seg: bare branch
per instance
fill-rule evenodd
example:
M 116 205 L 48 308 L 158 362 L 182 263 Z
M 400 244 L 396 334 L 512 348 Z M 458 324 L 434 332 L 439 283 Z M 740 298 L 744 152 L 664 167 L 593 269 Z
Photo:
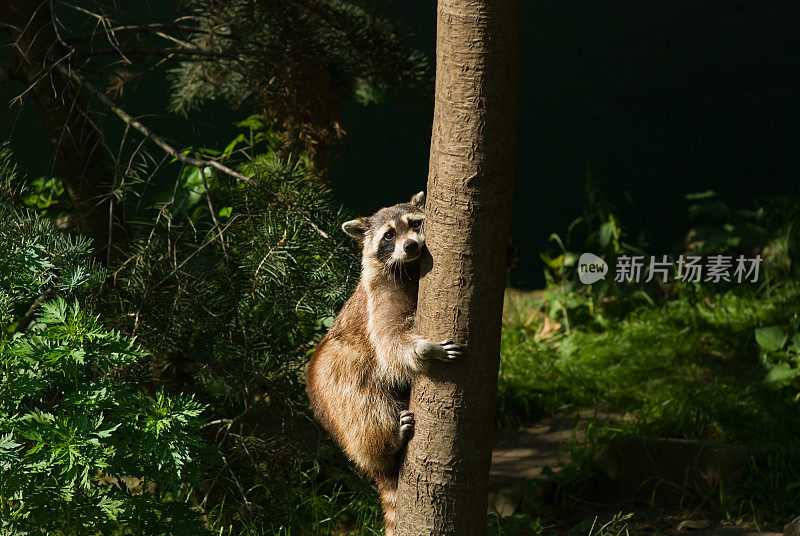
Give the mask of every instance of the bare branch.
M 55 68 L 63 74 L 79 84 L 128 125 L 138 131 L 175 159 L 190 165 L 202 168 L 211 167 L 224 174 L 248 182 L 252 182 L 252 178 L 244 175 L 214 160 L 202 160 L 185 155 L 172 146 L 163 138 L 152 131 L 117 105 L 105 94 L 78 73 L 67 67 L 56 64 Z
M 153 24 L 141 25 L 115 26 L 108 29 L 115 34 L 155 34 L 164 37 L 163 32 L 171 31 L 180 32 L 185 32 L 195 34 L 205 34 L 232 40 L 236 38 L 230 34 L 212 29 L 207 29 L 177 24 L 159 23 L 151 23 Z M 92 34 L 90 35 L 79 35 L 71 38 L 70 43 L 74 45 L 93 41 L 97 36 Z M 173 36 L 167 36 L 166 39 L 173 40 Z
M 214 160 L 203 160 L 191 157 L 182 153 L 172 146 L 163 138 L 152 131 L 117 105 L 104 93 L 92 84 L 83 76 L 71 69 L 59 64 L 55 64 L 56 69 L 85 89 L 128 125 L 136 130 L 178 161 L 200 168 L 210 167 L 226 175 L 249 183 L 253 182 L 251 177 L 246 176 Z M 306 222 L 323 238 L 330 239 L 330 236 L 306 216 Z M 274 195 L 281 196 L 276 191 Z
M 54 33 L 58 41 L 65 49 L 70 50 L 70 47 L 63 38 L 60 33 L 59 27 L 58 20 L 55 13 L 55 0 L 50 0 L 49 4 L 50 8 L 50 18 Z

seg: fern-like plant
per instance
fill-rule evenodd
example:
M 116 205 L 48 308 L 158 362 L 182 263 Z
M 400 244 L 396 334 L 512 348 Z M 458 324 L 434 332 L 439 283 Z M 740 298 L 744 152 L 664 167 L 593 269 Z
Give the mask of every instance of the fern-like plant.
M 4 149 L 0 155 L 0 326 L 0 477 L 0 535 L 43 534 L 84 535 L 95 534 L 197 534 L 205 531 L 192 502 L 191 486 L 198 469 L 199 442 L 198 427 L 203 406 L 189 396 L 143 395 L 128 378 L 130 369 L 146 356 L 131 337 L 105 327 L 99 316 L 91 314 L 90 294 L 104 278 L 101 270 L 85 259 L 90 243 L 61 234 L 45 219 L 20 207 L 11 187 L 14 170 Z

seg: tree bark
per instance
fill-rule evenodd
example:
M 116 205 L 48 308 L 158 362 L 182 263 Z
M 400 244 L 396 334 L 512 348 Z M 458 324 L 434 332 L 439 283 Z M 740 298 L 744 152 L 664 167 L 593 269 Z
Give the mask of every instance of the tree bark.
M 120 212 L 121 207 L 112 209 L 113 172 L 106 161 L 101 135 L 89 119 L 87 104 L 80 91 L 70 80 L 52 68 L 54 61 L 61 60 L 60 66 L 66 65 L 67 49 L 60 43 L 53 25 L 49 2 L 32 0 L 3 0 L 0 4 L 0 17 L 15 44 L 16 59 L 15 76 L 29 87 L 53 154 L 56 175 L 63 183 L 72 203 L 80 231 L 92 238 L 98 259 L 105 260 L 109 243 L 110 217 L 115 221 L 112 231 L 115 242 L 121 242 L 127 235 Z
M 397 504 L 397 535 L 478 535 L 486 532 L 488 482 L 495 413 L 502 308 L 513 189 L 518 61 L 518 0 L 438 0 L 436 92 L 426 210 L 425 233 L 430 257 L 423 266 L 416 321 L 421 335 L 431 340 L 453 339 L 465 347 L 464 357 L 452 364 L 432 363 L 426 375 L 420 375 L 412 388 L 410 407 L 417 423 L 401 470 Z

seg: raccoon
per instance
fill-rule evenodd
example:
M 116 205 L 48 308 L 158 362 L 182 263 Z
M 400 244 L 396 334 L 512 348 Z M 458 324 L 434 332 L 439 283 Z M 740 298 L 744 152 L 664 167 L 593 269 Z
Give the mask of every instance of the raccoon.
M 420 258 L 425 246 L 423 227 L 425 194 L 421 191 L 408 202 L 381 209 L 370 217 L 363 217 L 344 223 L 343 230 L 362 245 L 362 266 L 359 284 L 336 318 L 330 330 L 317 347 L 306 369 L 307 391 L 314 414 L 356 465 L 376 482 L 383 508 L 387 536 L 392 536 L 395 517 L 395 498 L 402 451 L 413 432 L 414 416 L 408 409 L 410 385 L 415 374 L 421 371 L 424 361 L 432 359 L 450 361 L 460 357 L 462 350 L 454 341 L 431 342 L 416 334 L 415 327 Z

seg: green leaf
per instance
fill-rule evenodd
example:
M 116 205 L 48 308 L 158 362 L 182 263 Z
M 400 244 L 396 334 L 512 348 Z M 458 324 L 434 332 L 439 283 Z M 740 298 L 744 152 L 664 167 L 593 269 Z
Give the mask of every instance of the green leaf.
M 0 451 L 13 451 L 20 447 L 21 445 L 13 441 L 13 435 L 10 433 L 0 436 Z
M 796 333 L 792 338 L 792 344 L 793 348 L 796 352 L 800 352 L 800 333 Z
M 687 200 L 702 200 L 714 198 L 718 194 L 713 190 L 708 190 L 704 192 L 692 193 L 687 194 L 686 197 Z
M 781 363 L 772 367 L 765 378 L 764 383 L 779 387 L 791 384 L 794 379 L 800 375 L 800 369 L 791 368 L 787 363 Z
M 124 512 L 124 504 L 122 501 L 113 499 L 109 497 L 103 496 L 97 505 L 109 519 L 116 520 L 119 515 Z
M 183 171 L 181 178 L 181 182 L 186 189 L 197 194 L 201 194 L 205 192 L 205 188 L 203 184 L 203 178 L 201 168 L 194 166 L 186 166 Z
M 614 227 L 613 222 L 609 221 L 602 224 L 599 230 L 599 245 L 601 249 L 606 247 L 609 243 L 614 233 Z
M 119 423 L 111 427 L 104 430 L 99 430 L 95 433 L 97 437 L 102 438 L 106 438 L 110 437 L 113 432 L 122 425 Z
M 244 134 L 240 134 L 234 138 L 225 148 L 222 152 L 223 156 L 229 156 L 234 150 L 239 143 L 247 143 L 247 139 Z
M 780 328 L 776 326 L 771 326 L 769 327 L 757 328 L 755 331 L 755 337 L 757 342 L 761 348 L 767 351 L 776 351 L 782 349 L 788 338 Z
M 26 456 L 29 456 L 38 452 L 42 450 L 42 449 L 45 445 L 41 442 L 37 442 L 37 443 L 27 450 L 25 453 Z
M 39 321 L 46 324 L 57 324 L 65 322 L 67 315 L 66 316 L 67 304 L 63 298 L 59 297 L 54 300 L 42 304 L 42 312 L 39 317 Z
M 234 123 L 235 126 L 242 128 L 247 128 L 251 129 L 256 130 L 263 128 L 266 124 L 266 120 L 264 116 L 258 114 L 254 114 L 241 121 Z
M 552 269 L 556 271 L 564 259 L 564 255 L 560 255 L 555 258 L 551 258 L 547 253 L 541 253 L 540 258 Z

